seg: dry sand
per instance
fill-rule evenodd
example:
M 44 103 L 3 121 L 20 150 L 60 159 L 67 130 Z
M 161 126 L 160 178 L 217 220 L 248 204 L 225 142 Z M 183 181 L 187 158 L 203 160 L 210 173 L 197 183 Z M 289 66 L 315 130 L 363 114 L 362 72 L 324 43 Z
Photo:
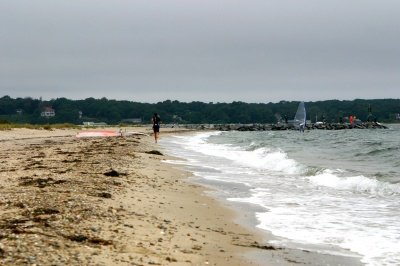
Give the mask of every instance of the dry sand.
M 159 150 L 151 136 L 133 134 L 125 137 L 101 138 L 75 138 L 77 130 L 39 130 L 15 129 L 8 131 L 0 131 L 0 265 L 292 265 L 299 263 L 313 265 L 352 265 L 357 261 L 296 250 L 278 249 L 262 244 L 263 238 L 256 232 L 235 223 L 235 213 L 204 193 L 205 188 L 186 181 L 189 174 L 161 162 L 167 156 L 154 154 L 149 151 Z M 133 130 L 150 134 L 149 129 L 142 128 Z

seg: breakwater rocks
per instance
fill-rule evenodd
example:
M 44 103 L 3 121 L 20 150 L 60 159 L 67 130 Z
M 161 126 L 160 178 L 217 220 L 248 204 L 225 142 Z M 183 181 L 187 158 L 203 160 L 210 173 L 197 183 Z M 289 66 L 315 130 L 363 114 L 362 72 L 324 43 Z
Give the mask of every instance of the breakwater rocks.
M 292 124 L 281 123 L 277 124 L 210 124 L 188 125 L 184 127 L 191 129 L 195 129 L 200 130 L 202 129 L 207 130 L 232 131 L 267 131 L 290 130 L 299 130 Z M 356 129 L 386 129 L 387 127 L 379 123 L 375 122 L 366 122 L 364 123 L 351 124 L 347 123 L 314 123 L 306 125 L 305 130 L 312 130 L 314 129 L 319 130 L 333 130 Z

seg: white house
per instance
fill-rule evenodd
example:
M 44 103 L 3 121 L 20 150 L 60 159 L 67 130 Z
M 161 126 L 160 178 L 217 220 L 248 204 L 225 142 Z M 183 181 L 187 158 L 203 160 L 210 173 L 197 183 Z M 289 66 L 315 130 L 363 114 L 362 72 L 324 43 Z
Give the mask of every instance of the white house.
M 41 116 L 44 117 L 48 118 L 50 117 L 54 117 L 55 115 L 55 110 L 53 108 L 49 107 L 45 107 L 41 113 Z

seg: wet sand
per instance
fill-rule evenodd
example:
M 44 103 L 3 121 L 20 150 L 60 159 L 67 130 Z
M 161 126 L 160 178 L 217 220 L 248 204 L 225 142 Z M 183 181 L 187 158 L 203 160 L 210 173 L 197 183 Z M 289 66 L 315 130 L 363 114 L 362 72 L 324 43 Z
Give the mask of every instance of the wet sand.
M 108 138 L 75 138 L 77 130 L 39 130 L 16 129 L 8 131 L 0 131 L 1 152 L 0 157 L 0 265 L 294 265 L 298 264 L 319 265 L 356 265 L 358 261 L 349 258 L 325 255 L 301 250 L 277 249 L 264 243 L 265 235 L 235 222 L 238 214 L 222 205 L 220 201 L 208 196 L 205 187 L 187 181 L 190 174 L 162 162 L 167 156 L 158 154 L 153 151 L 162 151 L 158 145 L 154 144 L 151 136 L 138 134 Z M 150 128 L 136 128 L 131 130 L 150 135 Z M 175 129 L 169 134 L 178 134 Z

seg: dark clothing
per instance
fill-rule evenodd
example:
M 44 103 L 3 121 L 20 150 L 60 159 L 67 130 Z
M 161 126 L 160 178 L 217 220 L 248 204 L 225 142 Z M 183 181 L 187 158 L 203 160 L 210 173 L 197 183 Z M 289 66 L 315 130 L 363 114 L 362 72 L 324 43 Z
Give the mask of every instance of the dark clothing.
M 153 130 L 156 134 L 156 131 L 158 134 L 160 127 L 159 125 L 153 125 Z
M 160 127 L 160 122 L 161 120 L 159 116 L 158 115 L 154 115 L 156 116 L 153 116 L 152 120 L 153 124 L 153 130 L 156 134 L 156 131 L 158 134 Z

